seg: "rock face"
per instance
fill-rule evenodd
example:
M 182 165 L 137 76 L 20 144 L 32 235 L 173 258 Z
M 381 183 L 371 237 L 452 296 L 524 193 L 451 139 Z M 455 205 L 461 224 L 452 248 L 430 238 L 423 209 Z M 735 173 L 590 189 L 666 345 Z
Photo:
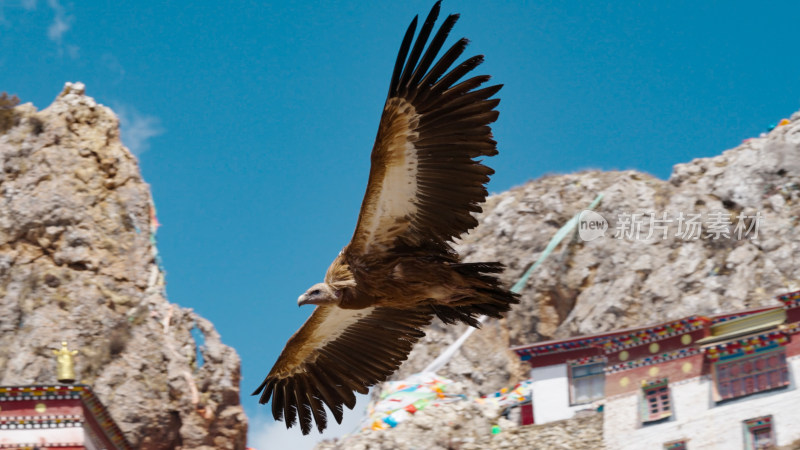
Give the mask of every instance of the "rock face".
M 606 236 L 584 242 L 577 231 L 566 238 L 532 276 L 522 292 L 522 301 L 504 320 L 488 322 L 481 331 L 475 332 L 439 374 L 464 384 L 473 397 L 514 385 L 528 371 L 509 350 L 510 346 L 643 325 L 698 314 L 710 314 L 776 304 L 774 296 L 800 287 L 800 116 L 796 113 L 790 122 L 718 156 L 676 165 L 668 181 L 635 171 L 611 172 L 589 171 L 575 174 L 547 176 L 489 198 L 480 217 L 480 225 L 456 246 L 467 261 L 501 261 L 509 267 L 503 277 L 511 286 L 540 255 L 557 230 L 589 205 L 601 193 L 604 198 L 595 210 L 608 221 Z M 357 434 L 344 442 L 348 448 L 379 448 L 378 441 L 391 438 L 398 448 L 447 448 L 448 427 L 432 429 L 434 409 L 390 430 Z M 433 324 L 397 374 L 398 379 L 421 370 L 466 329 Z M 415 433 L 429 433 L 430 447 L 390 436 Z M 535 448 L 491 439 L 482 448 Z M 487 426 L 500 420 L 494 415 L 482 424 L 481 435 L 488 434 Z M 689 226 L 692 222 L 701 224 L 698 238 Z M 597 448 L 590 441 L 569 448 Z M 560 448 L 546 445 L 537 448 Z
M 58 349 L 63 339 L 80 352 L 76 359 L 77 382 L 90 384 L 135 449 L 245 449 L 247 421 L 239 401 L 240 360 L 234 350 L 222 344 L 212 324 L 191 311 L 167 302 L 154 237 L 156 222 L 148 185 L 142 180 L 135 157 L 120 143 L 118 121 L 112 111 L 85 95 L 82 83 L 68 84 L 51 106 L 39 112 L 30 104 L 16 106 L 7 98 L 0 100 L 0 299 L 0 385 L 48 384 L 56 382 L 55 361 L 50 349 Z

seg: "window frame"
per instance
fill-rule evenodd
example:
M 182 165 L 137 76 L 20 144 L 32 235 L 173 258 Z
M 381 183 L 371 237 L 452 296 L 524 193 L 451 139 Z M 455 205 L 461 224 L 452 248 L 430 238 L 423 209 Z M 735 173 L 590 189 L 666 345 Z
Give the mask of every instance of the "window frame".
M 787 356 L 784 346 L 777 349 L 739 356 L 738 357 L 715 362 L 713 366 L 714 392 L 714 400 L 718 402 L 744 397 L 753 394 L 783 388 L 790 385 Z
M 673 405 L 669 383 L 667 378 L 660 379 L 642 383 L 641 400 L 641 422 L 644 424 L 655 422 L 671 417 L 673 412 Z M 655 405 L 655 410 L 652 409 Z
M 687 444 L 688 440 L 686 439 L 677 440 L 668 442 L 663 444 L 663 450 L 687 450 Z
M 570 406 L 586 405 L 605 398 L 605 371 L 606 361 L 602 359 L 596 359 L 584 363 L 568 362 L 569 402 Z M 577 400 L 577 386 L 576 384 L 579 380 L 582 383 L 599 383 L 601 388 L 598 395 L 593 388 L 589 400 Z M 588 368 L 591 366 L 597 366 L 600 370 L 583 375 L 575 375 L 576 369 L 581 369 Z
M 745 447 L 746 450 L 760 450 L 774 447 L 777 443 L 775 437 L 773 422 L 773 417 L 770 415 L 743 420 Z M 769 437 L 766 441 L 759 443 L 758 439 L 759 435 L 765 434 Z

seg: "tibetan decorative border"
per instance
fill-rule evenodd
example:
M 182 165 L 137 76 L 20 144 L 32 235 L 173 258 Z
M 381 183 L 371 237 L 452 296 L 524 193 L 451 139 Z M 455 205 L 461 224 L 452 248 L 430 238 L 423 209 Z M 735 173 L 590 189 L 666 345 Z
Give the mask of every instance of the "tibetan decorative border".
M 772 309 L 764 308 L 756 310 L 744 311 L 723 316 L 709 317 L 696 315 L 646 328 L 628 332 L 613 331 L 597 335 L 579 338 L 566 339 L 549 343 L 545 342 L 526 346 L 518 346 L 511 349 L 519 356 L 522 361 L 528 361 L 538 356 L 588 349 L 595 347 L 608 354 L 641 345 L 692 332 L 712 324 L 717 324 Z M 784 304 L 783 308 L 787 309 L 800 307 L 800 290 L 776 296 Z M 783 326 L 785 335 L 800 333 L 800 322 Z M 619 367 L 627 366 L 631 363 L 614 366 Z
M 746 420 L 743 421 L 748 430 L 759 429 L 771 426 L 772 420 L 772 415 L 769 415 L 760 417 Z
M 685 450 L 687 447 L 687 439 L 679 439 L 681 440 L 672 441 L 668 442 L 663 445 L 663 449 L 666 450 Z
M 567 365 L 571 367 L 580 366 L 596 363 L 606 363 L 607 359 L 603 356 L 599 356 L 595 355 L 596 356 L 590 356 L 586 357 L 567 361 Z
M 79 427 L 83 426 L 83 420 L 79 419 L 64 419 L 42 420 L 34 420 L 15 419 L 9 420 L 0 421 L 0 430 L 15 429 L 43 429 L 60 428 Z
M 53 415 L 31 416 L 4 416 L 0 417 L 0 429 L 15 428 L 26 428 L 25 425 L 33 425 L 32 428 L 59 428 L 69 426 L 81 426 L 83 423 L 83 418 L 78 415 Z
M 114 444 L 120 448 L 128 449 L 131 448 L 121 431 L 117 425 L 110 416 L 106 408 L 89 388 L 85 386 L 87 395 L 83 397 L 84 403 L 91 413 L 95 418 L 108 439 Z
M 662 387 L 669 385 L 668 378 L 664 377 L 650 380 L 642 380 L 641 384 L 642 390 L 649 390 Z
M 47 400 L 81 399 L 81 394 L 80 389 L 76 390 L 73 389 L 81 386 L 19 386 L 17 387 L 0 387 L 0 402 L 5 401 Z
M 786 345 L 789 340 L 785 334 L 781 331 L 773 331 L 755 336 L 732 340 L 703 347 L 703 351 L 707 354 L 709 360 L 713 362 L 722 361 L 733 358 L 773 349 Z
M 127 450 L 132 448 L 117 425 L 110 416 L 107 410 L 88 385 L 35 385 L 28 386 L 0 387 L 0 401 L 49 400 L 80 399 L 85 407 L 98 423 L 106 437 L 118 448 Z
M 525 348 L 518 348 L 513 350 L 524 362 L 530 359 L 534 356 L 564 352 L 580 349 L 590 348 L 595 344 L 600 343 L 609 339 L 607 335 L 602 336 L 592 337 L 581 339 L 577 339 L 561 342 L 549 344 L 535 344 Z
M 606 373 L 610 374 L 633 369 L 683 358 L 699 354 L 701 351 L 695 348 L 684 348 L 658 355 L 650 356 L 614 365 L 606 368 Z
M 627 334 L 610 338 L 603 345 L 603 349 L 606 354 L 611 353 L 621 350 L 688 333 L 705 327 L 709 319 L 701 316 L 691 316 L 687 318 L 640 330 Z
M 786 335 L 800 333 L 800 322 L 796 322 L 794 323 L 788 324 L 782 326 L 782 330 Z
M 800 306 L 800 290 L 780 295 L 776 298 L 784 303 L 784 308 L 788 309 L 794 307 Z

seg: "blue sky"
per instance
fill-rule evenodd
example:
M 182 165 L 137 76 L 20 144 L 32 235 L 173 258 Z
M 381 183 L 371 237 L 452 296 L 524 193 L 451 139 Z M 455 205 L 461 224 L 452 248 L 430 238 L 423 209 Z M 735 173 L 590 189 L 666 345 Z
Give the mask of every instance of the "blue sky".
M 89 95 L 116 110 L 123 120 L 123 139 L 138 155 L 144 177 L 151 184 L 161 224 L 157 241 L 167 272 L 169 299 L 214 321 L 223 338 L 242 355 L 242 392 L 249 393 L 269 370 L 285 342 L 312 310 L 295 306 L 297 296 L 323 276 L 329 262 L 351 238 L 369 169 L 369 156 L 397 50 L 407 24 L 415 14 L 426 15 L 433 1 L 339 2 L 170 2 L 160 5 L 137 1 L 0 0 L 0 88 L 44 109 L 68 81 L 83 81 Z M 642 170 L 666 179 L 673 164 L 721 153 L 800 108 L 800 61 L 794 49 L 800 15 L 798 2 L 773 2 L 768 6 L 747 2 L 500 2 L 444 0 L 443 13 L 462 13 L 450 42 L 463 35 L 473 41 L 467 52 L 487 55 L 480 70 L 504 85 L 499 120 L 494 127 L 501 154 L 488 162 L 496 171 L 489 191 L 500 192 L 547 173 L 565 173 L 588 168 Z M 252 421 L 251 444 L 263 449 L 300 431 L 279 437 L 253 396 L 241 399 Z M 305 447 L 313 442 L 308 438 L 291 442 Z

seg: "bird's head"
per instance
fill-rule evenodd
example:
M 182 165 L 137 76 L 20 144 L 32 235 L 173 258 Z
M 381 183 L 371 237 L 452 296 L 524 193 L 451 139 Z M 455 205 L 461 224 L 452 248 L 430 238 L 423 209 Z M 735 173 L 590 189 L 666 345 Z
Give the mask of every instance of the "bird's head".
M 311 287 L 303 294 L 298 299 L 298 306 L 302 306 L 306 304 L 322 305 L 327 304 L 337 304 L 339 300 L 339 296 L 336 295 L 336 291 L 329 285 L 325 283 L 317 283 Z

